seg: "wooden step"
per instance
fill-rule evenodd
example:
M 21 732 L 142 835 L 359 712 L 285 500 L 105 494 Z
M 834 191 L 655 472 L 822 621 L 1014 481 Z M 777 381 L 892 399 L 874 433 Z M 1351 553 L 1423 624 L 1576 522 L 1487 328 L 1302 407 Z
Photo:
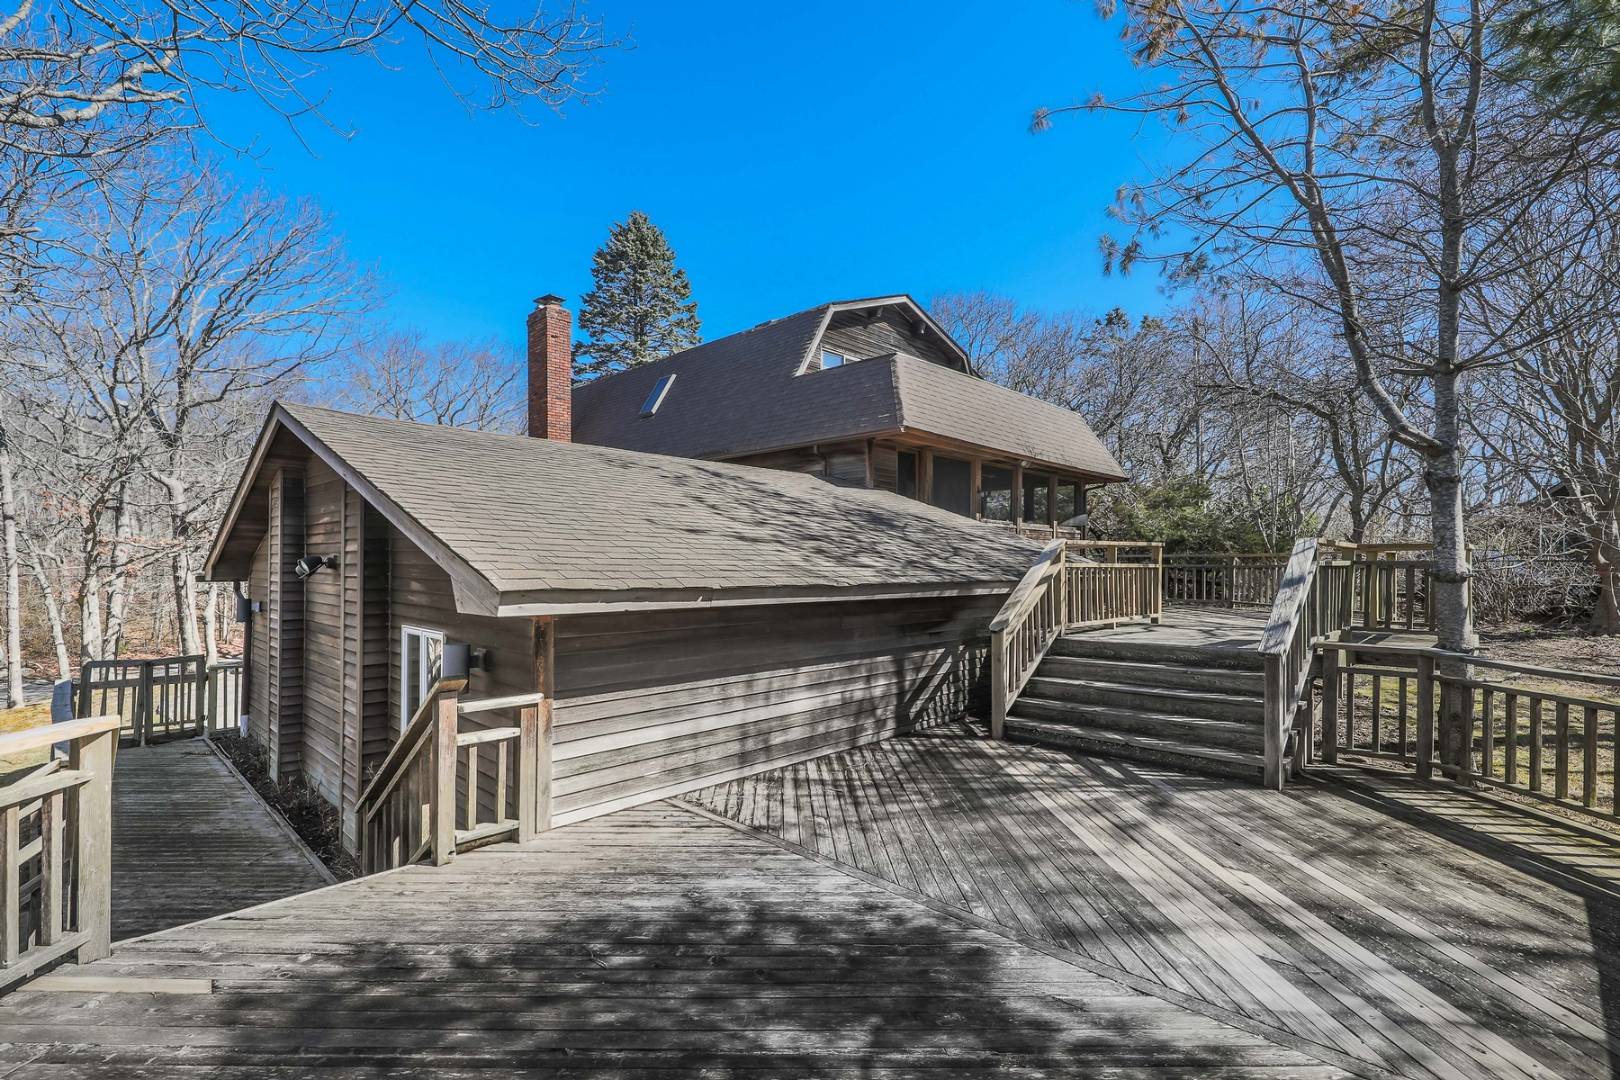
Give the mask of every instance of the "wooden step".
M 1196 746 L 1150 735 L 1079 727 L 1009 715 L 1005 730 L 1010 739 L 1086 754 L 1115 757 L 1161 765 L 1182 770 L 1256 782 L 1263 780 L 1264 755 L 1217 747 Z
M 1012 710 L 1012 715 L 1045 723 L 1064 724 L 1085 730 L 1115 731 L 1155 737 L 1190 746 L 1223 748 L 1261 754 L 1264 749 L 1264 730 L 1261 724 L 1096 705 L 1078 704 L 1025 695 L 1019 698 Z
M 1059 637 L 1054 642 L 1048 655 L 1088 658 L 1205 668 L 1262 671 L 1265 663 L 1257 650 L 1252 648 L 1236 648 L 1176 646 L 1104 638 L 1094 634 L 1079 632 Z
M 1152 662 L 1073 657 L 1049 653 L 1038 669 L 1043 676 L 1175 687 L 1194 690 L 1250 695 L 1263 700 L 1264 676 L 1262 671 L 1221 667 L 1206 667 Z
M 1260 722 L 1263 718 L 1263 700 L 1250 695 L 1191 690 L 1177 687 L 1113 682 L 1094 679 L 1057 678 L 1045 676 L 1043 665 L 1029 681 L 1023 693 L 1031 696 L 1080 704 L 1110 706 L 1126 709 L 1243 722 Z

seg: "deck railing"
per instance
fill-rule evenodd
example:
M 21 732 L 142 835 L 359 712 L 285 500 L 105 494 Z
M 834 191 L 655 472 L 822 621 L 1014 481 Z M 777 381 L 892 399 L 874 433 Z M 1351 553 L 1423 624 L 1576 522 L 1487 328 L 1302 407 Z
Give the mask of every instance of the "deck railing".
M 442 866 L 459 851 L 504 839 L 530 840 L 537 832 L 547 776 L 542 776 L 539 694 L 462 701 L 463 680 L 437 682 L 362 793 L 357 808 L 361 871 L 370 874 L 427 859 Z M 478 717 L 471 727 L 461 724 L 466 717 Z
M 1322 760 L 1335 763 L 1340 755 L 1380 759 L 1410 767 L 1423 780 L 1438 772 L 1455 780 L 1500 788 L 1614 821 L 1620 818 L 1620 775 L 1614 765 L 1620 729 L 1620 678 L 1516 663 L 1417 646 L 1322 642 Z M 1460 716 L 1463 729 L 1461 762 L 1453 766 L 1441 763 L 1436 716 Z M 1452 660 L 1467 676 L 1446 674 L 1437 661 Z
M 1262 554 L 1180 553 L 1165 556 L 1163 593 L 1166 603 L 1192 606 L 1255 607 L 1271 607 L 1280 586 L 1289 555 L 1276 553 Z
M 81 668 L 75 691 L 75 714 L 80 717 L 114 715 L 121 717 L 121 741 L 127 745 L 141 745 L 236 728 L 239 714 L 243 671 L 242 660 L 222 660 L 210 665 L 201 654 L 163 658 L 86 661 Z
M 86 718 L 0 735 L 0 756 L 10 757 L 61 744 L 68 746 L 66 758 L 54 758 L 0 789 L 0 992 L 10 988 L 45 966 L 60 961 L 89 962 L 109 954 L 111 926 L 111 800 L 114 753 L 120 721 L 119 716 Z
M 1007 713 L 1058 636 L 1070 629 L 1105 626 L 1138 619 L 1157 621 L 1162 613 L 1162 547 L 1156 544 L 1055 540 L 1046 546 L 990 623 L 991 687 L 991 735 L 1002 739 Z M 1109 561 L 1097 563 L 1078 554 L 1088 550 L 1102 553 Z

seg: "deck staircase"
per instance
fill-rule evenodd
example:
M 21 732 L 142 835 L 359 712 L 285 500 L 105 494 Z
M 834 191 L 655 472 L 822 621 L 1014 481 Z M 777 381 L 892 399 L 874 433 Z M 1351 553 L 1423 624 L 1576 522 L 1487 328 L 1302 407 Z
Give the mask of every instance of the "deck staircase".
M 1096 638 L 1082 633 L 1057 637 L 1007 714 L 1006 736 L 1019 741 L 1170 766 L 1175 768 L 1259 782 L 1265 767 L 1263 658 L 1255 650 L 1186 648 L 1182 649 Z

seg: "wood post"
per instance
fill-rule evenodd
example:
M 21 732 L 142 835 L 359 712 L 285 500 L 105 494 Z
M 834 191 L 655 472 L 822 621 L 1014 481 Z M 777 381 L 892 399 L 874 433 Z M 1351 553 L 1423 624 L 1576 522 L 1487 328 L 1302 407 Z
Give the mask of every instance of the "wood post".
M 1009 669 L 1005 629 L 991 630 L 990 639 L 991 661 L 991 701 L 990 734 L 992 739 L 999 740 L 1004 739 L 1005 720 L 1008 706 L 1008 683 Z
M 522 843 L 534 839 L 538 831 L 539 706 L 531 706 L 520 709 L 517 770 L 517 798 L 518 842 Z
M 437 702 L 437 717 L 433 740 L 432 860 L 434 865 L 446 865 L 455 854 L 458 700 L 455 693 L 442 693 Z
M 1420 779 L 1427 780 L 1432 778 L 1433 768 L 1435 704 L 1434 697 L 1435 675 L 1435 662 L 1432 656 L 1424 654 L 1417 658 L 1417 683 L 1418 705 L 1416 763 L 1417 774 Z
M 1339 738 L 1340 669 L 1341 660 L 1339 651 L 1333 647 L 1323 650 L 1322 665 L 1322 707 L 1321 758 L 1328 765 L 1336 764 Z
M 90 773 L 90 779 L 78 787 L 74 797 L 76 804 L 73 845 L 77 866 L 74 904 L 76 926 L 86 936 L 78 951 L 78 962 L 82 965 L 110 954 L 111 925 L 112 778 L 118 731 L 108 730 L 70 743 L 69 768 Z
M 556 623 L 554 617 L 538 617 L 533 623 L 534 684 L 537 691 L 544 696 L 537 706 L 534 761 L 535 782 L 532 792 L 536 831 L 546 831 L 552 828 L 553 806 L 553 755 L 554 703 L 556 695 L 555 663 Z
M 1264 716 L 1264 770 L 1263 785 L 1266 789 L 1280 791 L 1284 784 L 1283 755 L 1283 734 L 1284 720 L 1291 710 L 1288 700 L 1282 655 L 1267 654 L 1264 659 L 1264 678 L 1266 706 Z

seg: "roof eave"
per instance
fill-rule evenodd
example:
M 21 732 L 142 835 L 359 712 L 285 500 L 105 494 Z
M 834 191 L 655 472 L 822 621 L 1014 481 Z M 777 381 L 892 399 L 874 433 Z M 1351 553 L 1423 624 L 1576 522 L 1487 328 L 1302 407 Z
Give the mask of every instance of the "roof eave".
M 913 599 L 956 596 L 1003 595 L 1018 581 L 1016 575 L 1003 579 L 972 582 L 921 583 L 910 585 L 884 584 L 846 587 L 808 586 L 710 589 L 538 590 L 502 593 L 495 614 L 504 617 L 521 617 L 771 605 L 864 600 Z

